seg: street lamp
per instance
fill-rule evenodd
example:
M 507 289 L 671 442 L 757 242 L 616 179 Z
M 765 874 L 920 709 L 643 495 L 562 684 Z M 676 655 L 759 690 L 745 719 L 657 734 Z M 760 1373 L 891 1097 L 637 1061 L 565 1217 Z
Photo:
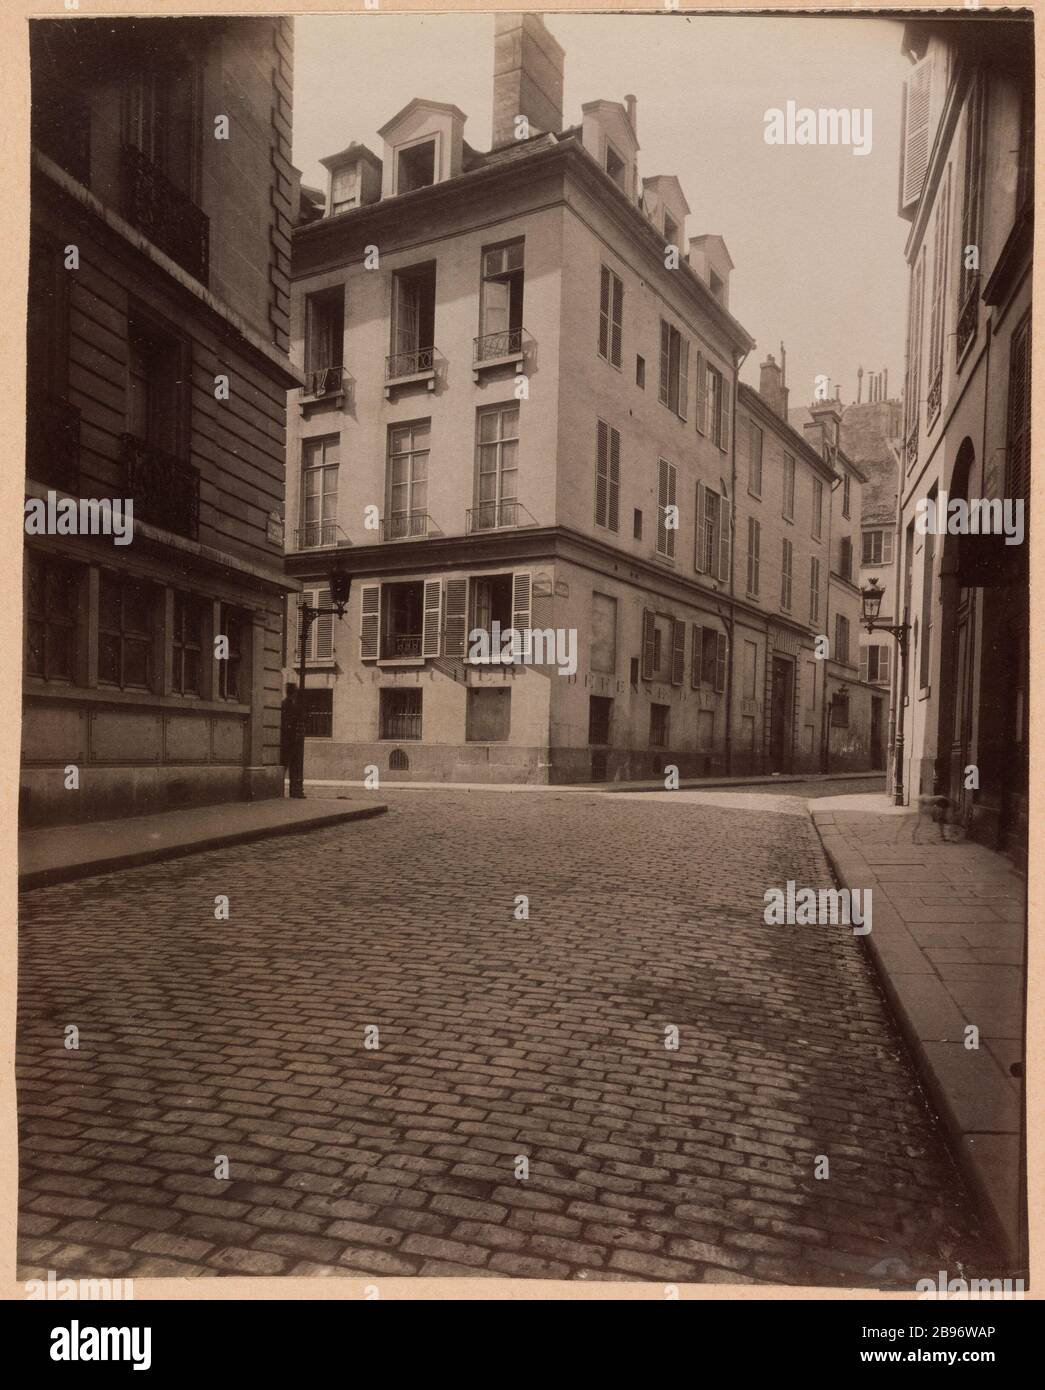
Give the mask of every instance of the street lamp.
M 906 621 L 896 624 L 878 622 L 883 595 L 877 577 L 871 577 L 866 588 L 861 589 L 862 617 L 866 632 L 885 631 L 891 633 L 897 642 L 899 658 L 896 729 L 894 748 L 894 783 L 893 804 L 901 807 L 904 803 L 903 766 L 905 704 L 906 700 L 908 635 L 911 625 Z
M 352 577 L 336 566 L 327 577 L 331 603 L 330 607 L 311 606 L 303 601 L 298 607 L 299 617 L 299 686 L 294 717 L 290 769 L 290 798 L 304 799 L 304 749 L 306 712 L 305 707 L 305 693 L 308 639 L 312 624 L 318 617 L 331 615 L 341 619 L 346 610 Z

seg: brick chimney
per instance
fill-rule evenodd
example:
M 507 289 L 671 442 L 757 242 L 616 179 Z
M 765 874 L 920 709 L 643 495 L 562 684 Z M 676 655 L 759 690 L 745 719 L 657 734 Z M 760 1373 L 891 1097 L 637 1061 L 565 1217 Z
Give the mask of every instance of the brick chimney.
M 842 414 L 842 406 L 838 397 L 825 400 L 814 401 L 809 408 L 812 419 L 804 424 L 803 430 L 806 441 L 826 460 L 839 443 L 839 431 Z
M 759 394 L 775 413 L 786 421 L 788 417 L 788 389 L 784 386 L 782 367 L 771 352 L 764 363 L 760 363 L 760 379 Z
M 546 28 L 540 16 L 532 12 L 497 13 L 495 19 L 492 148 L 510 145 L 516 140 L 516 116 L 527 116 L 531 135 L 548 132 L 561 133 L 565 52 Z

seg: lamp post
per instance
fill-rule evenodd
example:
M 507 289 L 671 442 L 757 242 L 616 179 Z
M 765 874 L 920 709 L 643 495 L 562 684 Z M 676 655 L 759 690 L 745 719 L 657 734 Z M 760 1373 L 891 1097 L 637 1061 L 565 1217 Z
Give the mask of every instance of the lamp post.
M 299 683 L 296 714 L 294 718 L 290 769 L 290 798 L 304 799 L 304 781 L 305 697 L 308 639 L 312 624 L 320 616 L 332 615 L 341 620 L 346 610 L 352 577 L 336 567 L 327 577 L 332 607 L 315 607 L 302 602 L 299 606 Z
M 896 624 L 878 622 L 883 592 L 876 577 L 871 577 L 866 588 L 861 589 L 862 617 L 866 632 L 887 631 L 896 639 L 899 654 L 896 711 L 896 729 L 894 747 L 894 776 L 893 805 L 900 806 L 904 805 L 903 764 L 905 710 L 907 679 L 907 656 L 910 625 L 907 621 Z

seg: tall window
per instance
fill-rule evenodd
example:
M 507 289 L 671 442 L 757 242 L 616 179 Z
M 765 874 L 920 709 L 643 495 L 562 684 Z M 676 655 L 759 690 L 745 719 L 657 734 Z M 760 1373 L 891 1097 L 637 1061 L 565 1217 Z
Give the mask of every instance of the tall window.
M 432 369 L 434 365 L 434 332 L 436 273 L 435 261 L 396 272 L 392 281 L 391 350 L 388 372 L 389 377 L 404 376 Z
M 128 379 L 127 432 L 149 446 L 172 455 L 181 455 L 187 443 L 188 433 L 185 405 L 187 398 L 186 348 L 182 340 L 139 311 L 132 311 L 128 325 Z
M 677 468 L 661 458 L 658 462 L 658 508 L 657 553 L 667 558 L 675 558 L 677 526 L 668 526 L 669 514 L 673 517 L 676 503 Z
M 729 548 L 729 519 L 726 500 L 715 491 L 698 483 L 697 496 L 697 527 L 695 561 L 696 570 L 722 580 L 728 578 L 728 553 L 723 555 L 723 542 Z
M 950 170 L 949 165 L 941 182 L 934 217 L 933 240 L 933 261 L 930 320 L 927 410 L 927 422 L 930 426 L 940 412 L 942 401 L 942 377 L 946 297 L 947 291 L 947 265 L 949 258 L 950 196 Z
M 218 675 L 218 697 L 223 700 L 245 703 L 249 700 L 248 684 L 245 679 L 244 664 L 248 632 L 248 616 L 244 611 L 229 605 L 221 605 L 221 632 L 228 640 L 228 654 L 226 659 L 217 661 Z
M 434 137 L 416 142 L 396 150 L 396 193 L 401 194 L 432 185 L 435 181 L 436 151 L 436 141 Z
M 301 526 L 299 542 L 302 548 L 336 544 L 337 502 L 340 436 L 333 435 L 321 438 L 310 439 L 303 441 Z
M 917 458 L 920 421 L 920 404 L 924 295 L 925 251 L 923 247 L 911 272 L 907 330 L 904 400 L 905 419 L 904 428 L 904 451 L 907 469 L 911 467 Z
M 1027 500 L 1029 495 L 1030 449 L 1031 326 L 1029 316 L 1013 335 L 1010 344 L 1007 465 L 1006 470 L 1006 497 Z
M 422 707 L 423 693 L 421 689 L 401 688 L 381 688 L 380 693 L 380 738 L 398 741 L 416 741 L 422 738 Z
M 176 591 L 173 596 L 172 671 L 172 691 L 178 694 L 198 696 L 201 692 L 201 658 L 203 635 L 203 602 L 195 596 Z
M 933 600 L 935 546 L 935 534 L 930 528 L 923 538 L 922 593 L 919 641 L 919 688 L 923 690 L 930 686 L 931 674 L 931 652 L 934 608 Z M 935 505 L 937 495 L 937 488 L 935 484 L 928 495 Z
M 388 488 L 387 515 L 388 519 L 387 540 L 425 534 L 427 515 L 427 489 L 431 428 L 430 419 L 389 427 Z
M 620 433 L 601 419 L 597 421 L 597 461 L 595 495 L 595 523 L 616 533 L 619 529 L 620 453 Z
M 890 677 L 890 652 L 889 647 L 883 644 L 877 644 L 873 643 L 861 648 L 861 679 L 871 683 L 888 684 Z
M 702 354 L 698 354 L 697 380 L 697 428 L 724 452 L 728 448 L 729 428 L 728 401 L 729 392 L 723 374 L 716 368 L 705 361 Z
M 505 355 L 518 349 L 523 322 L 524 272 L 524 241 L 520 239 L 503 245 L 483 249 L 479 331 L 481 340 L 493 337 L 495 341 L 484 346 L 483 356 Z
M 851 483 L 852 479 L 850 473 L 846 470 L 843 475 L 843 485 L 842 514 L 844 518 L 849 519 L 851 515 Z
M 823 510 L 823 482 L 818 478 L 812 478 L 812 510 L 811 525 L 813 538 L 820 540 L 822 536 Z
M 75 678 L 78 614 L 79 569 L 30 552 L 28 556 L 28 590 L 26 668 L 27 674 L 46 680 L 72 682 Z
M 519 408 L 517 404 L 485 408 L 478 411 L 477 432 L 477 526 L 482 529 L 516 525 L 517 521 L 518 495 Z
M 792 603 L 793 543 L 785 538 L 782 542 L 781 589 L 780 603 L 783 610 L 790 611 Z
M 357 162 L 339 167 L 334 170 L 331 177 L 331 212 L 336 214 L 359 205 L 361 193 L 361 165 Z
M 689 342 L 676 329 L 662 318 L 661 322 L 659 399 L 681 418 L 686 420 L 688 408 L 688 376 Z
M 600 292 L 598 354 L 615 366 L 620 367 L 622 362 L 623 284 L 619 277 L 603 265 L 600 270 Z
M 335 374 L 339 386 L 343 361 L 344 317 L 344 286 L 339 286 L 306 296 L 306 336 L 305 367 L 313 393 L 328 389 L 326 378 L 328 372 Z
M 155 627 L 155 591 L 152 586 L 102 570 L 99 585 L 99 619 L 98 678 L 100 683 L 125 688 L 149 690 L 153 682 L 153 650 Z
M 820 560 L 816 557 L 811 557 L 810 564 L 809 597 L 809 621 L 814 624 L 819 621 L 820 601 Z
M 748 491 L 756 497 L 760 497 L 762 489 L 763 459 L 763 430 L 751 420 L 749 424 L 749 452 Z
M 968 343 L 975 334 L 978 312 L 979 270 L 966 264 L 965 247 L 980 246 L 981 239 L 985 89 L 982 74 L 977 73 L 973 80 L 966 109 L 965 154 L 963 178 L 962 225 L 962 254 L 959 271 L 958 300 L 958 322 L 956 338 L 957 357 L 961 357 Z
M 795 468 L 796 464 L 794 456 L 785 453 L 783 457 L 783 497 L 782 514 L 785 519 L 793 519 L 794 515 L 795 480 Z
M 861 564 L 866 565 L 886 565 L 892 563 L 892 533 L 885 529 L 876 529 L 862 532 L 862 549 Z
M 749 595 L 757 596 L 759 592 L 760 572 L 760 522 L 753 517 L 748 517 L 747 573 L 747 591 Z
M 156 64 L 132 77 L 126 85 L 124 95 L 124 133 L 126 142 L 135 148 L 178 189 L 188 197 L 195 199 L 198 157 L 200 74 L 196 64 L 188 61 L 171 61 Z
M 848 664 L 850 656 L 850 627 L 849 620 L 845 615 L 836 614 L 834 659 L 839 663 Z
M 841 536 L 839 543 L 839 564 L 838 573 L 844 580 L 852 580 L 852 539 L 848 536 Z

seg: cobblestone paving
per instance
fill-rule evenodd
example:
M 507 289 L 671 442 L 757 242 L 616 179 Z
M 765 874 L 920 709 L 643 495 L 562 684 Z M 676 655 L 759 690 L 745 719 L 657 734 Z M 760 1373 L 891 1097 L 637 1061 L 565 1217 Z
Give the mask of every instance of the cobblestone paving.
M 20 1276 L 267 1274 L 473 1275 L 911 1286 L 915 1278 L 990 1272 L 992 1258 L 902 1055 L 858 940 L 847 929 L 764 926 L 762 893 L 771 885 L 830 886 L 829 870 L 807 812 L 669 798 L 391 791 L 387 817 L 35 891 L 22 897 L 18 1070 L 21 1125 Z M 230 896 L 231 920 L 215 921 L 215 894 Z M 529 895 L 529 921 L 514 919 L 515 894 Z M 829 1179 L 814 1178 L 815 1156 L 829 1156 Z M 379 1050 L 364 1048 L 366 1026 L 379 1026 Z M 229 1157 L 229 1179 L 213 1177 L 217 1155 Z M 79 1050 L 63 1045 L 68 1024 L 79 1028 Z M 678 1050 L 664 1047 L 669 1025 L 679 1028 Z M 515 1177 L 516 1156 L 528 1157 L 529 1177 Z

